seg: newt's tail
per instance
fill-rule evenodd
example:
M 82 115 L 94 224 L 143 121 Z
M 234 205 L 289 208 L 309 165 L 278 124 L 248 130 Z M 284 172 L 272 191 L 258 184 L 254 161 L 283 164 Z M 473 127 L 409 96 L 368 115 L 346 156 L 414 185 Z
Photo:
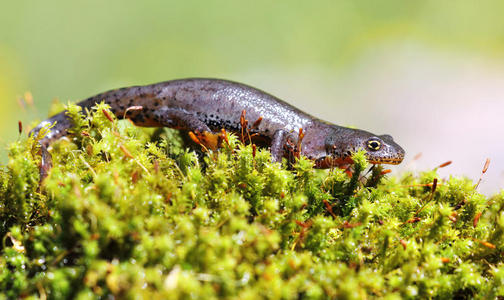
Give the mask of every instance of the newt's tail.
M 47 128 L 54 124 L 56 124 L 53 127 L 49 128 L 47 133 L 43 138 L 39 140 L 40 145 L 47 148 L 53 141 L 57 140 L 63 136 L 67 135 L 67 130 L 71 128 L 73 123 L 69 120 L 66 115 L 66 111 L 64 111 L 58 114 L 57 114 L 52 117 L 45 120 L 38 125 L 30 131 L 29 135 L 37 136 L 43 128 Z
M 29 136 L 35 136 L 39 135 L 40 131 L 44 129 L 48 131 L 43 138 L 38 141 L 40 148 L 39 155 L 41 155 L 40 176 L 40 182 L 42 182 L 48 175 L 49 170 L 52 168 L 52 159 L 50 154 L 47 149 L 52 142 L 58 139 L 67 134 L 67 130 L 71 128 L 73 123 L 69 120 L 66 115 L 66 110 L 50 118 L 45 120 L 29 132 Z M 51 127 L 54 123 L 55 125 Z

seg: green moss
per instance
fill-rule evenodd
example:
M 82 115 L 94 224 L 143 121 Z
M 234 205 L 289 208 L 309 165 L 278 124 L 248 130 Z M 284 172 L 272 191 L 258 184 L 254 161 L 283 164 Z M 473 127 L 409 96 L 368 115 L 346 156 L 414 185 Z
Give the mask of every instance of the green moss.
M 504 295 L 504 266 L 501 253 L 504 249 L 504 193 L 488 198 L 478 193 L 469 179 L 452 177 L 438 182 L 434 192 L 432 183 L 438 176 L 435 170 L 416 175 L 407 173 L 399 177 L 384 177 L 380 166 L 369 172 L 363 153 L 355 153 L 354 174 L 350 177 L 341 170 L 314 170 L 309 160 L 301 158 L 291 168 L 270 162 L 270 152 L 241 144 L 235 136 L 229 136 L 229 143 L 217 152 L 198 155 L 185 149 L 176 131 L 137 128 L 126 121 L 109 121 L 102 111 L 108 108 L 100 103 L 88 114 L 82 114 L 75 105 L 68 108 L 75 125 L 72 137 L 54 143 L 52 152 L 54 167 L 39 193 L 36 137 L 10 144 L 10 161 L 0 172 L 0 234 L 2 238 L 0 264 L 0 289 L 7 298 L 27 297 L 70 298 L 85 299 L 113 295 L 120 298 L 237 298 L 242 299 L 273 298 L 298 299 L 387 297 L 392 298 L 449 298 L 463 296 L 490 298 Z

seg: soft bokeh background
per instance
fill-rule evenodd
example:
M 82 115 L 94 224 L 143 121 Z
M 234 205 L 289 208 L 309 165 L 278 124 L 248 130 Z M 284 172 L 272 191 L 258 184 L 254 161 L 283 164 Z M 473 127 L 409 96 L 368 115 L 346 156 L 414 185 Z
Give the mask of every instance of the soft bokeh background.
M 493 160 L 480 188 L 487 193 L 494 193 L 504 186 L 504 17 L 504 2 L 499 0 L 463 1 L 350 0 L 346 1 L 202 1 L 130 1 L 120 0 L 98 1 L 21 1 L 3 1 L 0 10 L 0 125 L 1 162 L 6 162 L 5 144 L 18 138 L 17 120 L 22 120 L 26 127 L 35 120 L 45 119 L 52 99 L 75 101 L 112 88 L 191 76 L 218 77 L 236 80 L 261 88 L 313 114 L 338 124 L 354 126 L 380 134 L 389 133 L 407 150 L 406 160 L 395 172 L 405 169 L 426 170 L 452 159 L 453 164 L 441 170 L 443 177 L 449 174 L 464 175 L 477 179 L 487 157 Z M 34 107 L 18 105 L 26 90 L 33 94 Z M 423 155 L 413 162 L 413 157 L 419 153 Z

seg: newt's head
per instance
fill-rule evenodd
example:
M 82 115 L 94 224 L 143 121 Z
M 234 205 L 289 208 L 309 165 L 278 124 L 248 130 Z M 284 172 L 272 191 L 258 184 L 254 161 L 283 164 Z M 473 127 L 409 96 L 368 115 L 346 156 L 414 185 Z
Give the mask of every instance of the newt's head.
M 325 154 L 315 159 L 317 168 L 327 168 L 333 166 L 339 166 L 352 163 L 351 154 L 364 148 L 368 161 L 373 164 L 400 164 L 404 158 L 405 152 L 393 139 L 390 135 L 382 135 L 378 136 L 363 130 L 337 127 L 332 134 L 327 135 L 324 145 Z

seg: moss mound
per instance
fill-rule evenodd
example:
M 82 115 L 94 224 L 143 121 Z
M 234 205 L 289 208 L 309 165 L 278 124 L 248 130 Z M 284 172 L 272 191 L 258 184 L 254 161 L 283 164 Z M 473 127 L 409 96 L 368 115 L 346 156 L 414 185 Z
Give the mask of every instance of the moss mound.
M 101 103 L 88 114 L 81 114 L 77 106 L 69 106 L 69 113 L 75 124 L 71 140 L 62 140 L 53 145 L 54 168 L 40 192 L 38 182 L 38 161 L 36 137 L 10 144 L 10 161 L 0 172 L 0 234 L 2 238 L 0 264 L 0 298 L 36 297 L 53 299 L 70 298 L 205 298 L 271 299 L 378 298 L 447 298 L 460 297 L 493 298 L 504 295 L 503 235 L 504 223 L 504 193 L 489 199 L 475 191 L 473 182 L 463 178 L 438 179 L 435 169 L 418 175 L 404 174 L 399 178 L 386 175 L 378 166 L 368 173 L 363 153 L 354 154 L 355 170 L 351 179 L 341 170 L 313 170 L 311 161 L 301 158 L 290 169 L 271 163 L 269 152 L 241 144 L 233 135 L 219 152 L 199 155 L 183 149 L 181 140 L 176 131 L 137 128 L 125 121 L 110 120 L 103 111 L 108 108 Z

